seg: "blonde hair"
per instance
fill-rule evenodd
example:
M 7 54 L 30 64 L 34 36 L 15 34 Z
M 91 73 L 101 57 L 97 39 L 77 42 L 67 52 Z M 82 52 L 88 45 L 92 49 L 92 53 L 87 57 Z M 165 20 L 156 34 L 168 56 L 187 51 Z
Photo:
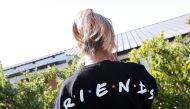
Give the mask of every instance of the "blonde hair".
M 110 20 L 99 14 L 92 11 L 94 10 L 90 9 L 87 9 L 82 11 L 81 11 L 78 16 L 73 25 L 73 32 L 74 38 L 75 38 L 82 53 L 86 53 L 90 55 L 94 55 L 98 50 L 102 50 L 108 52 L 112 52 L 113 48 L 115 48 L 115 40 L 114 42 L 115 37 L 113 28 L 111 23 Z

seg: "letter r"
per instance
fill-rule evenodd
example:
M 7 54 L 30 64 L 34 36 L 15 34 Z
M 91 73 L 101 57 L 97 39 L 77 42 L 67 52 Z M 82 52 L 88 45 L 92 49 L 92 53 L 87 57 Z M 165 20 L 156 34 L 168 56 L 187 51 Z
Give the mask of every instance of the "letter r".
M 75 105 L 74 103 L 71 103 L 71 98 L 67 98 L 64 102 L 63 105 L 65 108 L 66 109 L 76 106 Z

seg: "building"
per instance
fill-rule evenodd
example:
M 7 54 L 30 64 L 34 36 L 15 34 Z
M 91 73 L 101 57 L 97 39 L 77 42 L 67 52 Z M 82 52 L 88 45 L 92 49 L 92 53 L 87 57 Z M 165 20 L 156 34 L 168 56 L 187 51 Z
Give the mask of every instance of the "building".
M 149 25 L 139 28 L 122 33 L 116 35 L 116 39 L 115 41 L 118 49 L 113 52 L 117 52 L 117 54 L 121 60 L 126 59 L 127 57 L 128 52 L 132 50 L 130 49 L 136 48 L 141 46 L 142 42 L 155 36 L 158 36 L 162 31 L 164 34 L 164 39 L 169 39 L 171 42 L 176 36 L 181 35 L 185 35 L 189 33 L 190 33 L 190 25 L 186 24 L 186 20 L 190 18 L 190 14 L 186 14 L 181 16 L 164 21 Z M 76 47 L 70 49 L 62 51 L 61 52 L 50 55 L 37 59 L 33 60 L 23 63 L 6 68 L 4 69 L 6 77 L 12 82 L 10 83 L 15 83 L 14 78 L 16 77 L 20 79 L 24 79 L 24 76 L 19 72 L 26 71 L 33 71 L 36 67 L 40 70 L 46 69 L 48 65 L 55 65 L 60 69 L 61 69 L 68 65 L 68 63 L 72 60 L 72 56 L 79 54 L 79 49 Z
M 18 82 L 15 80 L 15 76 L 18 79 L 22 79 L 20 80 L 26 79 L 26 77 L 20 73 L 26 71 L 33 72 L 37 67 L 38 71 L 43 70 L 45 70 L 48 66 L 52 66 L 55 65 L 58 69 L 59 70 L 60 70 L 67 66 L 71 61 L 72 56 L 70 55 L 65 54 L 65 52 L 59 52 L 57 53 L 45 56 L 40 58 L 25 62 L 25 63 L 18 64 L 4 69 L 5 74 L 6 76 L 12 84 L 16 84 Z

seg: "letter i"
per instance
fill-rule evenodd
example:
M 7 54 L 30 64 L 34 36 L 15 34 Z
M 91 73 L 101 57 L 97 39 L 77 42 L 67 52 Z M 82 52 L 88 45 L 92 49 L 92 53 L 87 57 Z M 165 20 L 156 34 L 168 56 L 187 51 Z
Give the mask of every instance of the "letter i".
M 80 101 L 83 102 L 84 102 L 84 93 L 82 89 L 80 91 Z

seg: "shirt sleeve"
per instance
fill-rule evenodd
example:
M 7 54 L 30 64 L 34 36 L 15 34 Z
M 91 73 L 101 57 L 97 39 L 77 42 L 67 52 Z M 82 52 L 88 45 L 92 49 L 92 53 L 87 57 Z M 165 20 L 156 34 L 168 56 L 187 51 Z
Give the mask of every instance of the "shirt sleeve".
M 145 83 L 147 90 L 146 88 L 147 92 L 146 94 L 145 92 L 145 97 L 146 95 L 145 100 L 146 98 L 145 103 L 145 108 L 143 109 L 150 109 L 152 106 L 153 101 L 155 97 L 156 95 L 157 97 L 158 91 L 158 90 L 155 78 L 146 70 L 144 66 L 142 66 L 142 70 L 143 70 L 145 77 L 144 75 L 146 82 L 145 81 L 146 85 Z
M 150 85 L 154 90 L 154 96 L 157 96 L 158 92 L 157 84 L 155 78 L 148 72 L 144 66 L 143 67 L 144 71 L 147 76 L 147 77 L 151 78 L 149 79 L 149 83 L 152 85 Z
M 61 85 L 57 94 L 56 97 L 54 104 L 54 108 L 52 109 L 68 109 L 67 107 L 74 107 L 71 105 L 75 105 L 71 102 L 72 85 L 70 84 L 72 84 L 71 80 L 72 82 L 71 78 L 68 78 L 68 79 L 64 81 Z M 66 107 L 67 106 L 64 105 L 70 105 Z
M 71 108 L 75 106 L 72 106 L 76 104 L 72 103 L 72 102 L 71 98 L 72 100 L 73 85 L 75 81 L 75 76 L 73 75 L 68 78 L 60 85 L 59 90 L 57 93 L 56 98 L 55 100 L 53 109 L 68 109 L 69 106 L 69 109 L 73 109 Z
M 68 96 L 68 94 L 65 88 L 65 86 L 64 82 L 63 82 L 60 87 L 59 90 L 56 95 L 56 99 L 55 100 L 53 109 L 64 109 L 62 105 L 62 101 L 61 103 L 62 99 L 63 96 Z

